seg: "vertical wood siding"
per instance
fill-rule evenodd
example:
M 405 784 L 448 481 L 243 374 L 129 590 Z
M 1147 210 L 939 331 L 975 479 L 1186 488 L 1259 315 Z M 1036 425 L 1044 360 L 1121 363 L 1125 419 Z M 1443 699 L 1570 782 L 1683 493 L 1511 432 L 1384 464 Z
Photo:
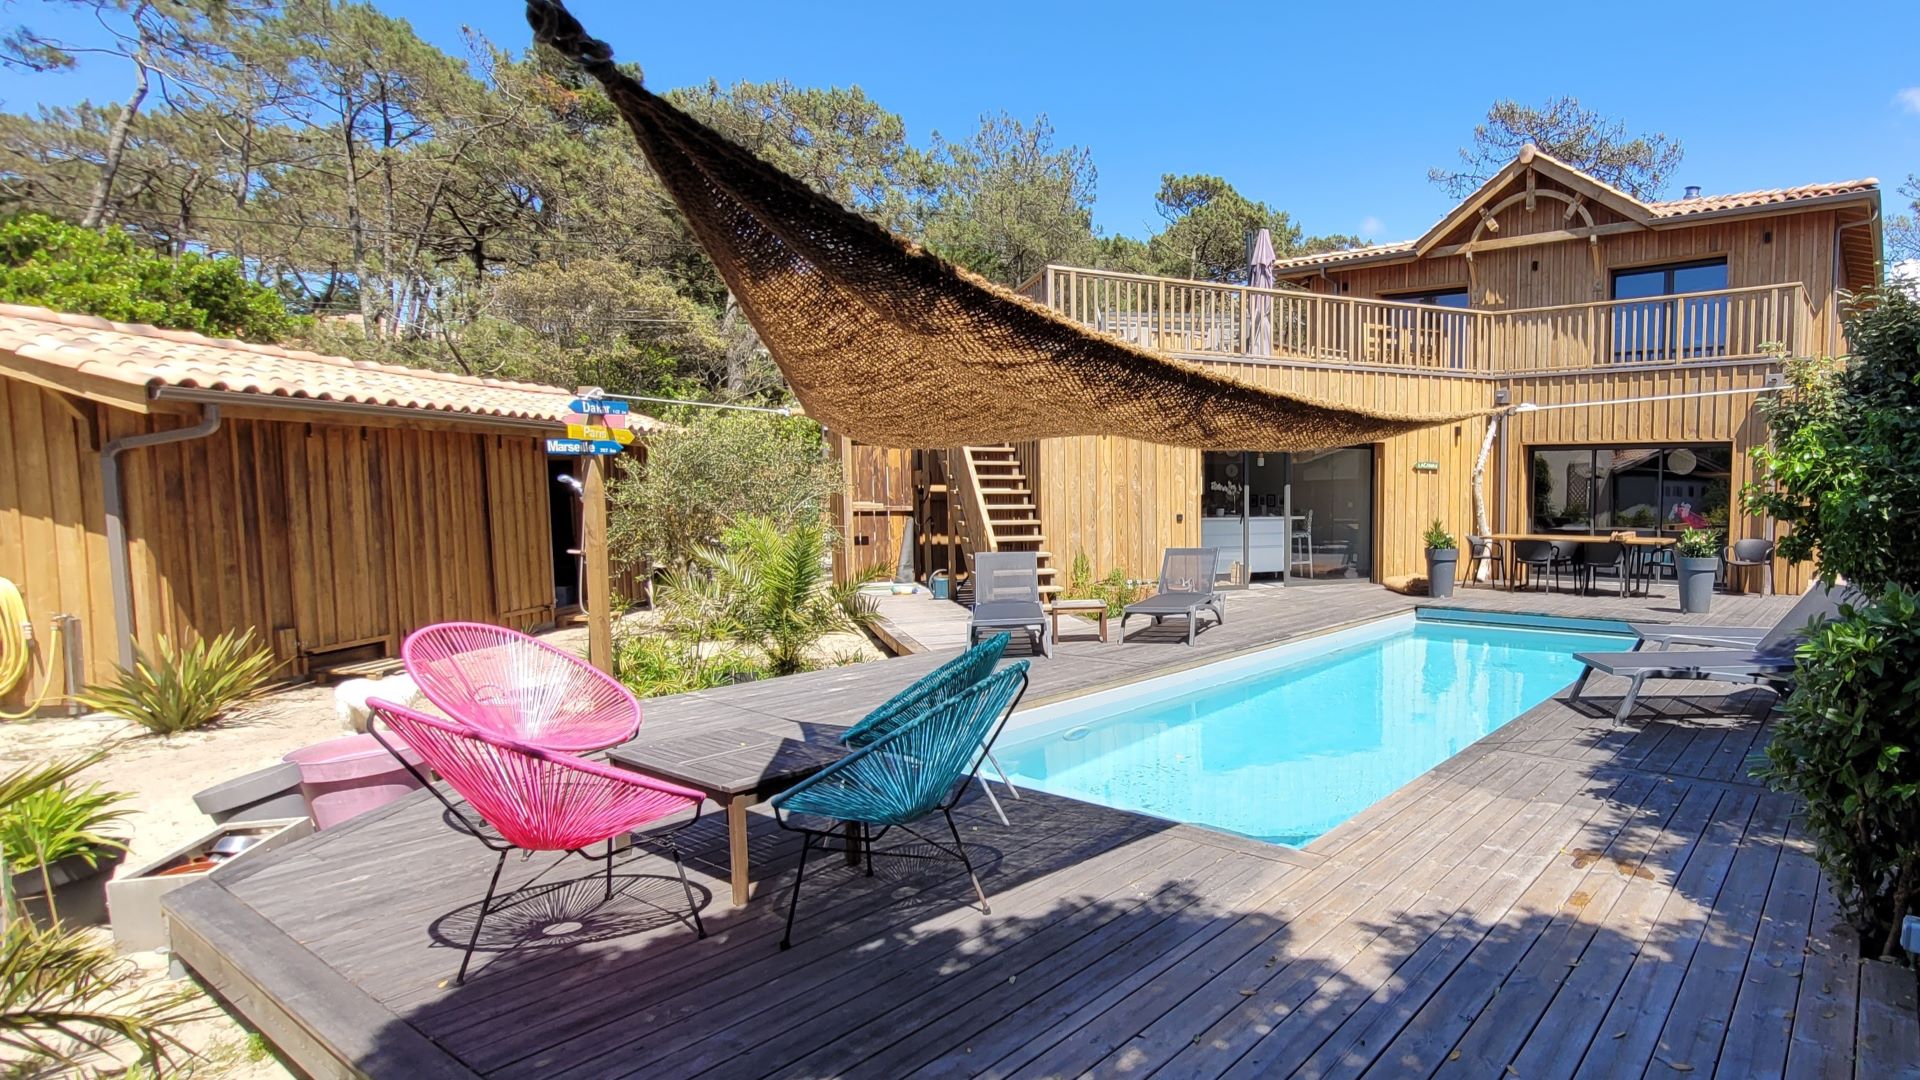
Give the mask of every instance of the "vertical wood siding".
M 370 644 L 395 653 L 402 635 L 419 626 L 446 619 L 476 619 L 529 628 L 553 621 L 553 595 L 545 456 L 538 438 L 442 429 L 230 418 L 210 437 L 122 454 L 136 641 L 151 648 L 163 634 L 175 639 L 252 627 L 297 672 L 311 653 Z M 109 677 L 116 654 L 97 444 L 119 436 L 175 427 L 189 421 L 169 416 L 147 417 L 70 398 L 85 424 L 52 391 L 0 377 L 0 574 L 20 584 L 42 648 L 29 684 L 0 703 L 15 709 L 38 693 L 53 613 L 80 615 L 88 680 Z

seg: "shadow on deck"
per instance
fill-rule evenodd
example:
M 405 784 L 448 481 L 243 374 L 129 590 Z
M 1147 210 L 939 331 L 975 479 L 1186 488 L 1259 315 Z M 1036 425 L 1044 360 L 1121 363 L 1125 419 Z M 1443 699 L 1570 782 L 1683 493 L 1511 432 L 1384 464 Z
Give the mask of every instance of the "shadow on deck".
M 1812 1074 L 1868 1078 L 1913 1074 L 1912 972 L 1858 962 L 1790 801 L 1747 780 L 1748 763 L 1765 741 L 1768 693 L 1672 683 L 1628 729 L 1611 724 L 1612 686 L 1597 680 L 1586 712 L 1549 700 L 1298 851 L 1031 792 L 1005 803 L 1013 825 L 1003 828 L 976 795 L 960 811 L 965 836 L 979 850 L 993 914 L 982 916 L 956 863 L 880 858 L 873 878 L 835 861 L 807 883 L 792 951 L 777 950 L 797 842 L 755 814 L 755 862 L 773 870 L 749 908 L 705 907 L 709 938 L 694 938 L 670 862 L 640 853 L 618 866 L 612 902 L 588 864 L 509 860 L 509 881 L 541 880 L 488 925 L 467 985 L 449 985 L 492 857 L 442 825 L 433 803 L 419 797 L 292 847 L 230 878 L 173 894 L 178 954 L 297 1061 L 316 1074 L 465 1077 L 738 1076 L 1583 1076 Z M 693 829 L 697 885 L 724 895 L 725 838 L 717 820 Z

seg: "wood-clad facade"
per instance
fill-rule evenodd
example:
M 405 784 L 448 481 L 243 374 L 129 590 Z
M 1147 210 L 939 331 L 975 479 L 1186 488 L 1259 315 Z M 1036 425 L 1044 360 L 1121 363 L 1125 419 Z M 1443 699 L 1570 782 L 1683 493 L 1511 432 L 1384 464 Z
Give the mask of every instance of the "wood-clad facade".
M 1749 453 L 1768 437 L 1755 393 L 1779 382 L 1780 355 L 1843 354 L 1842 295 L 1879 282 L 1878 188 L 1873 181 L 1653 203 L 1636 200 L 1542 154 L 1526 152 L 1416 242 L 1280 262 L 1273 290 L 1051 266 L 1021 289 L 1027 296 L 1089 326 L 1261 385 L 1331 401 L 1416 415 L 1520 405 L 1501 419 L 1484 478 L 1491 531 L 1527 531 L 1542 511 L 1547 491 L 1611 466 L 1637 463 L 1654 477 L 1635 490 L 1652 501 L 1612 520 L 1599 490 L 1555 509 L 1582 512 L 1597 530 L 1632 524 L 1671 532 L 1700 520 L 1710 485 L 1713 523 L 1734 538 L 1773 536 L 1774 524 L 1739 514 L 1737 492 L 1753 476 Z M 1051 439 L 1020 447 L 1056 565 L 1084 553 L 1097 574 L 1117 567 L 1150 579 L 1165 547 L 1212 544 L 1227 531 L 1206 516 L 1218 510 L 1220 457 L 1118 437 Z M 1367 546 L 1366 558 L 1348 560 L 1376 581 L 1423 574 L 1421 531 L 1436 518 L 1458 535 L 1476 531 L 1471 478 L 1490 420 L 1433 427 L 1372 444 L 1367 505 L 1371 529 L 1345 526 Z M 1774 568 L 1775 588 L 1802 589 L 1805 572 L 1779 561 Z M 1666 462 L 1713 461 L 1711 484 Z M 1265 458 L 1261 447 L 1247 447 L 1232 476 Z M 1259 571 L 1252 547 L 1234 543 L 1221 565 L 1244 553 Z M 1669 490 L 1692 492 L 1699 507 L 1669 497 Z M 1593 464 L 1568 472 L 1584 447 Z M 1255 494 L 1242 519 L 1262 513 Z
M 434 621 L 469 619 L 529 628 L 553 624 L 556 615 L 555 490 L 539 427 L 534 423 L 393 409 L 342 410 L 260 395 L 229 394 L 211 434 L 119 453 L 133 641 L 140 646 L 251 629 L 271 648 L 283 674 L 299 675 L 336 660 L 396 655 L 405 633 Z M 59 706 L 69 681 L 50 632 L 55 615 L 76 615 L 81 682 L 107 679 L 119 656 L 101 450 L 130 435 L 187 428 L 207 415 L 205 408 L 159 401 L 134 409 L 38 379 L 0 374 L 0 574 L 20 586 L 34 630 L 33 671 L 0 704 L 11 712 L 35 701 L 52 678 L 46 707 Z

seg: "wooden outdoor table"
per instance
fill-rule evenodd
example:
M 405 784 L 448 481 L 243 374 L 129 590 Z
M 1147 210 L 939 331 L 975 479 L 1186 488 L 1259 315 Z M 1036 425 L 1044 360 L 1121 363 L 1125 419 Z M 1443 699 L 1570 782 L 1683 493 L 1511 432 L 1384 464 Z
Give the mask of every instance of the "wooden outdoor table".
M 749 899 L 751 882 L 748 849 L 748 807 L 772 797 L 848 753 L 840 745 L 789 737 L 759 728 L 729 727 L 697 732 L 676 729 L 650 740 L 644 726 L 639 737 L 610 751 L 608 757 L 613 764 L 701 791 L 724 808 L 727 822 L 732 906 L 744 906 Z
M 1650 592 L 1652 565 L 1648 560 L 1652 549 L 1664 549 L 1677 543 L 1677 537 L 1663 535 L 1647 536 L 1632 532 L 1621 531 L 1605 534 L 1498 533 L 1489 535 L 1487 539 L 1507 544 L 1507 565 L 1504 572 L 1510 584 L 1514 572 L 1512 544 L 1516 542 L 1536 541 L 1540 542 L 1589 544 L 1618 543 L 1632 550 L 1632 565 L 1629 569 L 1629 588 L 1632 581 L 1640 577 L 1642 568 L 1646 570 L 1646 585 Z
M 1669 536 L 1645 536 L 1633 533 L 1595 534 L 1546 534 L 1524 533 L 1498 533 L 1488 535 L 1488 539 L 1505 542 L 1524 541 L 1592 543 L 1616 542 L 1629 546 L 1652 547 L 1666 547 L 1677 543 L 1677 538 Z
M 1046 607 L 1053 621 L 1053 636 L 1056 641 L 1060 638 L 1060 617 L 1062 613 L 1089 612 L 1097 613 L 1099 640 L 1104 643 L 1108 641 L 1108 608 L 1105 601 L 1094 599 L 1062 599 L 1053 601 Z

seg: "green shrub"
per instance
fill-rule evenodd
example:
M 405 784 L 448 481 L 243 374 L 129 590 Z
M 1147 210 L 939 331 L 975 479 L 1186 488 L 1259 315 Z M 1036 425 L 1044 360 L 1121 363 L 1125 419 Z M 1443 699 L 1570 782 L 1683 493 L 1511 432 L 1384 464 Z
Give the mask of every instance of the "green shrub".
M 1423 534 L 1423 544 L 1428 549 L 1457 549 L 1457 543 L 1453 535 L 1446 528 L 1441 520 L 1436 518 L 1428 526 Z
M 259 695 L 275 665 L 270 650 L 256 645 L 251 632 L 238 635 L 230 631 L 210 641 L 198 639 L 178 650 L 163 636 L 154 655 L 137 648 L 134 669 L 119 668 L 112 682 L 89 687 L 77 697 L 86 708 L 128 719 L 159 735 L 199 729 L 219 720 L 229 709 Z
M 1920 592 L 1920 461 L 1920 300 L 1897 287 L 1861 295 L 1848 304 L 1846 331 L 1854 352 L 1843 363 L 1829 359 L 1800 359 L 1787 362 L 1788 390 L 1762 398 L 1771 431 L 1770 445 L 1754 450 L 1758 480 L 1743 491 L 1748 513 L 1771 515 L 1787 526 L 1778 540 L 1779 554 L 1795 562 L 1817 557 L 1822 580 L 1844 579 L 1873 596 L 1889 583 Z
M 636 473 L 612 486 L 609 529 L 610 545 L 629 565 L 648 562 L 675 570 L 693 563 L 701 550 L 721 544 L 726 530 L 747 516 L 765 518 L 782 530 L 819 520 L 840 480 L 840 470 L 825 454 L 819 427 L 812 421 L 733 412 L 689 417 L 678 427 L 648 437 L 645 463 Z
M 239 261 L 190 253 L 170 257 L 139 247 L 132 236 L 118 227 L 96 231 L 37 214 L 23 214 L 0 223 L 0 301 L 36 305 L 61 311 L 262 342 L 278 341 L 299 326 L 275 290 L 249 281 Z
M 718 650 L 703 654 L 699 650 L 669 636 L 636 634 L 622 640 L 614 653 L 615 676 L 640 698 L 672 695 L 757 679 L 765 674 L 764 669 L 751 658 L 730 650 Z
M 1898 586 L 1889 588 L 1873 603 L 1843 608 L 1841 616 L 1811 633 L 1797 652 L 1797 687 L 1785 702 L 1759 774 L 1778 788 L 1799 795 L 1808 805 L 1808 828 L 1817 842 L 1819 860 L 1868 951 L 1891 951 L 1897 942 L 1901 917 L 1920 905 L 1920 709 L 1920 599 Z
M 1127 605 L 1141 598 L 1146 588 L 1132 584 L 1124 568 L 1116 567 L 1103 577 L 1096 579 L 1093 575 L 1090 561 L 1083 551 L 1075 555 L 1070 567 L 1068 580 L 1062 595 L 1066 599 L 1095 599 L 1104 601 L 1110 617 L 1120 617 Z

